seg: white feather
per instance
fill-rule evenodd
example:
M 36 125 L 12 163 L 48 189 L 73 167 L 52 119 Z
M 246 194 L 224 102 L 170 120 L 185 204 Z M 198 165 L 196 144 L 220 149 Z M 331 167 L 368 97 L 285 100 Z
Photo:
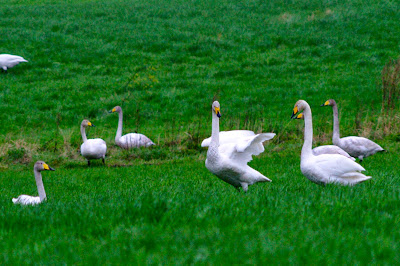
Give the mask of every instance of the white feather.
M 0 54 L 0 66 L 3 70 L 7 71 L 8 68 L 11 68 L 18 64 L 22 62 L 29 62 L 23 58 L 24 57 L 14 55 L 6 54 Z

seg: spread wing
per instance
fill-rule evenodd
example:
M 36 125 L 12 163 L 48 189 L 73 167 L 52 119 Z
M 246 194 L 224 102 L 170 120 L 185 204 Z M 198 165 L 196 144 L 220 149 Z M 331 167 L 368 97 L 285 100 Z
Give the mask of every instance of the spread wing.
M 263 141 L 272 139 L 276 134 L 274 133 L 262 133 L 254 136 L 250 136 L 239 139 L 234 143 L 230 143 L 224 144 L 219 146 L 219 152 L 229 157 L 233 161 L 238 164 L 245 165 L 252 160 L 252 155 L 258 155 L 264 151 Z
M 247 130 L 234 130 L 230 131 L 222 131 L 219 133 L 219 137 L 220 145 L 222 145 L 228 143 L 235 143 L 238 139 L 239 138 L 247 137 L 251 136 L 255 136 L 255 133 L 253 131 Z M 203 140 L 201 144 L 201 147 L 208 147 L 211 141 L 211 137 L 208 138 Z

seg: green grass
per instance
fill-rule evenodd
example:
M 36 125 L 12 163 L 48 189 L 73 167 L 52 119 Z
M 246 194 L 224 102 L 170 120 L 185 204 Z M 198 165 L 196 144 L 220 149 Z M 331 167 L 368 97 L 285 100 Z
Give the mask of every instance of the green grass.
M 400 219 L 400 177 L 396 168 L 399 146 L 399 124 L 394 117 L 391 127 L 385 128 L 386 117 L 381 113 L 381 71 L 386 62 L 399 56 L 400 16 L 396 3 L 391 1 L 230 1 L 89 1 L 25 0 L 2 3 L 0 10 L 0 52 L 21 55 L 29 61 L 0 75 L 0 262 L 11 264 L 97 263 L 212 264 L 272 263 L 277 264 L 392 264 L 400 260 L 398 253 L 400 236 L 396 229 Z M 330 108 L 317 108 L 330 97 L 339 103 L 342 135 L 363 135 L 376 141 L 390 152 L 365 159 L 363 165 L 374 179 L 354 187 L 330 186 L 322 187 L 309 182 L 299 171 L 303 121 L 289 121 L 293 106 L 298 99 L 308 100 L 313 110 L 315 145 L 330 144 L 332 125 Z M 250 165 L 272 179 L 272 183 L 251 185 L 247 194 L 240 193 L 208 172 L 204 165 L 205 153 L 198 145 L 211 131 L 210 104 L 215 97 L 221 104 L 221 129 L 250 129 L 260 132 L 275 132 L 278 136 L 266 146 L 266 152 L 254 159 Z M 90 169 L 79 155 L 80 140 L 79 125 L 86 117 L 98 127 L 89 130 L 89 137 L 101 137 L 108 142 L 107 166 L 95 161 Z M 123 151 L 113 145 L 118 116 L 106 112 L 116 105 L 122 105 L 124 112 L 124 133 L 137 131 L 150 137 L 158 145 L 150 149 Z M 37 195 L 31 166 L 39 158 L 58 170 L 43 173 L 48 202 L 39 206 L 29 207 L 13 206 L 11 198 L 23 194 Z

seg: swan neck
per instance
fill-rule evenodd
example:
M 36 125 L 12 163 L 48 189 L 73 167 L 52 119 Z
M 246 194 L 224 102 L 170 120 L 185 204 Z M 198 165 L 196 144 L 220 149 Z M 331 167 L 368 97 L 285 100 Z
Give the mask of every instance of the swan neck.
M 118 112 L 119 119 L 118 122 L 118 126 L 116 134 L 115 141 L 118 142 L 122 135 L 123 119 L 123 114 L 122 110 Z
M 338 108 L 336 103 L 332 106 L 333 112 L 333 142 L 334 144 L 338 143 L 338 142 L 340 138 L 339 119 L 338 116 Z
M 312 115 L 311 110 L 309 106 L 307 107 L 309 108 L 304 109 L 304 121 L 305 125 L 304 134 L 304 142 L 301 153 L 302 157 L 307 155 L 312 154 L 312 144 L 313 134 Z
M 85 141 L 86 143 L 87 139 L 85 131 L 85 128 L 82 124 L 80 130 L 81 131 L 81 135 L 84 143 Z
M 215 113 L 213 111 L 212 113 L 212 131 L 210 147 L 212 145 L 216 147 L 220 146 L 219 145 L 219 119 Z
M 46 194 L 45 192 L 41 173 L 36 169 L 34 169 L 34 173 L 37 187 L 40 200 L 40 202 L 41 202 L 46 199 Z

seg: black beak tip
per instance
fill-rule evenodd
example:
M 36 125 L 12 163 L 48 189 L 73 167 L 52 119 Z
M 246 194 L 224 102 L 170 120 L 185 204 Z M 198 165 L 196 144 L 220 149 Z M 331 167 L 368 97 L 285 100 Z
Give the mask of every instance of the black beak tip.
M 326 104 L 322 104 L 321 106 L 320 104 L 320 107 L 324 107 L 325 105 Z
M 55 169 L 51 167 L 49 167 L 50 172 L 51 171 L 55 171 Z
M 109 110 L 108 113 L 112 113 L 112 110 Z
M 220 112 L 219 114 L 218 112 L 217 117 L 220 118 L 221 116 Z
M 294 119 L 296 115 L 296 114 L 293 113 L 291 117 L 291 119 Z

